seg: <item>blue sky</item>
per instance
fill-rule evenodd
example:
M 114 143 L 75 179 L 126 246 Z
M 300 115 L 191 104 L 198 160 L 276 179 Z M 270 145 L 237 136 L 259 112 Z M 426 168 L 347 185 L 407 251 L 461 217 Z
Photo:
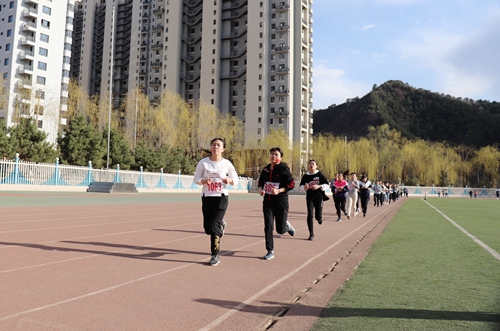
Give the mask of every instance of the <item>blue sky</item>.
M 380 85 L 389 80 L 400 80 L 414 87 L 474 100 L 500 101 L 500 1 L 496 0 L 313 0 L 314 71 L 313 100 L 313 109 L 323 109 L 331 105 L 344 103 L 347 98 L 361 97 L 370 92 L 374 84 Z

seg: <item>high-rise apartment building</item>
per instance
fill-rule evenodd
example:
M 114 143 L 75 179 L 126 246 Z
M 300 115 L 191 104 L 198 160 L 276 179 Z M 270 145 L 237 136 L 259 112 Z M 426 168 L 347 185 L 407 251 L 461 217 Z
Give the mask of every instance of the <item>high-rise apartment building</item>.
M 16 125 L 21 117 L 36 117 L 38 127 L 48 133 L 48 140 L 53 143 L 56 141 L 59 125 L 64 123 L 60 114 L 67 109 L 68 86 L 69 82 L 73 23 L 74 0 L 0 0 L 0 64 L 5 86 L 2 92 L 3 99 L 0 105 L 0 117 L 6 119 L 8 126 Z
M 72 63 L 72 76 L 76 78 L 81 86 L 93 93 L 107 93 L 112 79 L 113 96 L 121 98 L 139 87 L 153 100 L 160 98 L 163 91 L 168 90 L 180 94 L 184 99 L 211 103 L 222 111 L 238 117 L 244 121 L 246 143 L 257 143 L 273 128 L 283 128 L 289 135 L 291 144 L 298 141 L 305 156 L 310 149 L 312 135 L 312 0 L 126 0 L 108 1 L 84 0 L 76 3 Z

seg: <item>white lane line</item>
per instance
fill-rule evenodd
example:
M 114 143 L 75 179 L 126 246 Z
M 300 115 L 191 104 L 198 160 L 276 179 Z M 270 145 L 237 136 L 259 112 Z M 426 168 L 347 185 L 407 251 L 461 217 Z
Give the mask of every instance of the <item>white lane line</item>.
M 229 318 L 229 317 L 250 304 L 261 296 L 292 276 L 320 257 L 328 252 L 344 240 L 365 226 L 378 216 L 383 213 L 392 211 L 395 207 L 389 208 L 391 209 L 384 209 L 376 215 L 369 220 L 350 232 L 350 233 L 346 235 L 321 252 L 316 255 L 297 268 L 282 277 L 260 291 L 249 298 L 243 302 L 234 307 L 230 310 L 204 327 L 198 330 L 201 331 L 208 331 L 212 329 L 225 320 Z
M 48 266 L 62 263 L 71 262 L 78 260 L 97 257 L 107 256 L 111 256 L 115 254 L 122 253 L 128 251 L 134 251 L 140 249 L 173 243 L 205 236 L 207 235 L 203 233 L 203 234 L 178 239 L 155 243 L 139 246 L 135 246 L 118 250 L 106 252 L 90 254 L 74 258 L 61 260 L 28 266 L 0 271 L 0 274 L 11 272 L 36 268 L 44 267 Z M 71 251 L 71 248 L 63 247 L 54 247 L 53 250 L 56 251 L 60 250 L 63 251 Z M 240 229 L 258 225 L 261 225 L 261 223 L 243 226 L 231 229 Z M 140 231 L 131 231 L 129 232 L 123 232 L 126 233 L 134 233 Z M 139 230 L 142 231 L 151 231 L 151 229 L 147 229 L 145 230 Z M 29 248 L 37 248 L 35 243 L 34 247 L 26 247 Z M 155 260 L 155 258 L 151 258 L 151 260 Z M 227 253 L 220 255 L 225 255 L 229 253 Z M 199 225 L 199 222 L 195 223 Z M 137 258 L 141 258 L 138 255 Z
M 500 254 L 480 240 L 458 224 L 442 212 L 432 205 L 427 201 L 423 199 L 422 200 L 435 210 L 456 227 L 462 231 L 463 233 L 469 237 L 480 246 L 490 253 L 492 256 L 499 260 L 500 260 Z
M 0 322 L 13 318 L 24 315 L 61 305 L 107 292 L 126 286 L 152 278 L 159 276 L 188 267 L 194 265 L 204 262 L 208 262 L 209 258 L 204 258 L 204 259 L 193 262 L 188 263 L 178 267 L 166 270 L 129 281 L 99 290 L 75 297 L 38 307 L 23 311 L 17 313 L 2 317 L 0 317 Z M 247 245 L 241 247 L 231 252 L 243 250 L 254 245 L 263 243 L 261 239 L 260 241 Z M 220 255 L 226 255 L 231 253 L 227 252 Z
M 61 305 L 107 292 L 142 281 L 159 276 L 194 265 L 210 260 L 209 258 L 205 258 L 198 261 L 185 264 L 181 266 L 132 280 L 99 290 L 95 291 L 79 296 L 56 302 L 16 313 L 2 317 L 0 317 L 0 322 L 13 318 Z M 286 275 L 234 308 L 211 323 L 201 330 L 209 330 L 221 322 L 229 317 L 237 311 L 249 304 L 260 296 L 288 278 L 330 250 L 343 240 L 358 230 L 370 223 L 373 218 L 372 218 L 335 243 L 325 250 L 309 260 L 297 269 Z M 262 239 L 254 243 L 240 247 L 234 250 L 225 253 L 220 255 L 226 255 L 236 251 L 240 251 L 252 246 L 262 243 Z M 385 210 L 376 215 L 378 215 L 387 210 Z

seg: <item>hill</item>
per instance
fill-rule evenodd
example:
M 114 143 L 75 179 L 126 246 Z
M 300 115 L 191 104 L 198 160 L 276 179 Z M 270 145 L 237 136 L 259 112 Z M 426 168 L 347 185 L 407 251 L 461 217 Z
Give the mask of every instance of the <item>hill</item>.
M 329 134 L 347 136 L 351 139 L 357 139 L 367 135 L 369 126 L 377 126 L 387 123 L 391 128 L 400 131 L 403 136 L 412 139 L 420 138 L 429 141 L 447 142 L 453 145 L 463 144 L 476 147 L 491 145 L 500 142 L 500 103 L 480 100 L 463 99 L 412 87 L 405 83 L 393 80 L 385 83 L 374 89 L 364 97 L 351 99 L 345 103 L 337 106 L 333 105 L 326 109 L 314 111 L 314 134 Z

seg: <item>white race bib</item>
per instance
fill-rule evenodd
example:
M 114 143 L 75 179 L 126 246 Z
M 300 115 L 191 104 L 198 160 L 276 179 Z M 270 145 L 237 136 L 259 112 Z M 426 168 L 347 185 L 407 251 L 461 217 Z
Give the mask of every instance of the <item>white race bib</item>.
M 224 189 L 226 188 L 226 184 L 224 183 L 222 178 L 211 178 L 212 182 L 213 183 L 207 184 L 206 184 L 208 188 L 208 191 L 213 192 L 220 192 Z
M 272 195 L 274 194 L 273 189 L 279 189 L 279 183 L 275 182 L 266 182 L 263 188 L 266 194 L 270 194 Z

